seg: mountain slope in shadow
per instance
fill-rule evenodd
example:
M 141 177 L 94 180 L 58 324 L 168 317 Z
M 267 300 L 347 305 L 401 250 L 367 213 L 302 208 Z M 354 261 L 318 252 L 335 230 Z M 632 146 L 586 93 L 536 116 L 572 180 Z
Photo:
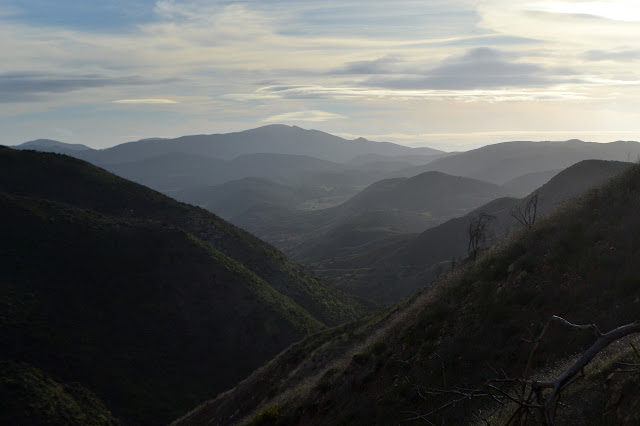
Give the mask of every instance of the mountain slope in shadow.
M 480 213 L 492 215 L 487 232 L 487 244 L 493 244 L 521 226 L 511 215 L 511 211 L 517 206 L 525 204 L 531 195 L 523 199 L 499 198 L 479 207 L 468 215 L 452 219 L 414 236 L 406 235 L 348 256 L 336 256 L 309 263 L 309 267 L 338 286 L 355 294 L 365 294 L 380 303 L 391 303 L 411 294 L 451 267 L 451 260 L 466 258 L 468 246 L 468 229 L 471 218 Z M 631 163 L 595 160 L 587 160 L 574 165 L 560 172 L 538 190 L 538 216 L 543 216 L 559 206 L 563 202 L 601 184 L 631 167 Z
M 265 243 L 208 212 L 178 202 L 149 189 L 117 177 L 84 162 L 60 155 L 0 148 L 0 216 L 5 227 L 0 245 L 2 261 L 0 334 L 5 348 L 2 357 L 30 364 L 66 382 L 78 381 L 96 393 L 121 420 L 152 424 L 165 422 L 212 391 L 225 389 L 291 343 L 308 334 L 353 318 L 364 312 L 369 306 L 332 288 Z
M 373 184 L 345 202 L 335 207 L 315 211 L 297 212 L 273 206 L 259 206 L 231 219 L 235 223 L 280 247 L 295 259 L 304 263 L 311 263 L 338 253 L 341 257 L 345 255 L 343 249 L 362 250 L 362 245 L 373 243 L 407 233 L 416 232 L 436 225 L 450 218 L 461 215 L 491 200 L 504 195 L 503 189 L 496 185 L 472 179 L 453 176 L 438 172 L 427 172 L 411 178 L 386 179 Z
M 523 378 L 537 337 L 553 314 L 578 324 L 595 324 L 604 332 L 638 320 L 638 305 L 640 298 L 640 274 L 636 265 L 640 256 L 640 242 L 631 236 L 640 232 L 640 168 L 637 164 L 597 189 L 593 189 L 537 222 L 532 229 L 521 229 L 474 261 L 461 264 L 409 299 L 365 319 L 320 334 L 293 345 L 238 386 L 196 408 L 174 423 L 178 425 L 239 424 L 269 420 L 276 424 L 395 424 L 399 423 L 472 424 L 482 419 L 491 424 L 505 424 L 519 405 L 496 402 L 486 384 L 488 380 L 515 399 L 522 390 L 521 381 L 503 386 L 505 377 Z M 580 424 L 593 421 L 608 424 L 637 424 L 639 369 L 620 366 L 637 364 L 637 354 L 628 342 L 638 345 L 638 334 L 611 345 L 583 370 L 579 380 L 562 390 L 562 402 L 554 412 L 556 424 Z M 558 327 L 548 333 L 533 357 L 531 380 L 544 381 L 559 377 L 594 341 L 593 333 Z M 609 387 L 613 372 L 623 386 Z M 535 406 L 531 410 L 533 422 L 539 414 Z M 279 390 L 273 395 L 264 391 L 275 386 Z M 505 395 L 496 391 L 498 400 Z M 542 390 L 545 399 L 550 391 Z

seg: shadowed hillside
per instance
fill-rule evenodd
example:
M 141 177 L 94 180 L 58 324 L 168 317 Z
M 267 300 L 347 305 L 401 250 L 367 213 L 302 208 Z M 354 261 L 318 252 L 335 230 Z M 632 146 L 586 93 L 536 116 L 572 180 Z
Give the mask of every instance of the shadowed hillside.
M 373 184 L 338 206 L 321 210 L 305 212 L 294 212 L 283 209 L 254 209 L 234 218 L 234 222 L 283 249 L 295 259 L 305 263 L 328 256 L 347 247 L 358 247 L 365 243 L 393 237 L 399 234 L 417 232 L 436 225 L 450 218 L 461 215 L 497 197 L 504 195 L 503 189 L 495 185 L 471 179 L 452 176 L 437 172 L 428 172 L 411 178 L 386 179 Z
M 0 361 L 0 422 L 4 425 L 31 425 L 36 426 L 45 424 L 74 425 L 80 426 L 89 424 L 94 425 L 116 425 L 120 423 L 96 396 L 78 383 L 67 384 L 58 382 L 40 370 L 23 363 Z
M 420 423 L 447 424 L 504 424 L 518 406 L 507 402 L 502 408 L 483 386 L 488 380 L 523 376 L 536 338 L 553 314 L 578 324 L 596 324 L 602 332 L 639 320 L 640 280 L 637 264 L 640 254 L 640 240 L 634 237 L 640 230 L 640 166 L 634 166 L 621 176 L 562 207 L 530 228 L 519 230 L 474 261 L 461 264 L 410 299 L 369 318 L 315 335 L 291 347 L 235 388 L 189 413 L 176 424 L 234 424 L 252 421 L 256 424 L 373 424 Z M 636 391 L 640 378 L 639 357 L 627 343 L 639 340 L 637 336 L 613 344 L 584 369 L 584 376 L 562 392 L 562 402 L 555 414 L 557 424 L 636 424 L 640 419 L 636 408 L 640 402 Z M 542 381 L 558 377 L 594 340 L 593 331 L 579 331 L 558 327 L 547 334 L 534 355 L 532 379 Z M 503 391 L 517 395 L 520 384 L 512 388 L 501 384 Z M 606 379 L 616 370 L 615 383 Z M 550 391 L 542 390 L 545 399 Z
M 530 196 L 523 199 L 499 198 L 479 207 L 468 215 L 452 219 L 417 235 L 398 236 L 396 241 L 392 240 L 348 256 L 339 255 L 309 262 L 308 266 L 340 287 L 356 294 L 364 294 L 381 303 L 395 302 L 413 293 L 437 276 L 450 268 L 452 259 L 459 259 L 467 256 L 469 236 L 468 231 L 470 220 L 480 213 L 492 216 L 488 226 L 485 245 L 493 244 L 521 226 L 510 214 L 515 207 L 525 204 Z M 630 167 L 632 163 L 587 160 L 570 167 L 557 174 L 537 191 L 539 199 L 537 209 L 538 216 L 544 216 L 563 202 L 621 173 Z
M 78 381 L 96 393 L 122 420 L 154 424 L 165 422 L 215 389 L 222 391 L 289 344 L 316 330 L 354 318 L 365 311 L 365 305 L 325 284 L 267 244 L 203 210 L 174 201 L 158 193 L 70 157 L 0 148 L 0 215 L 5 227 L 0 245 L 2 262 L 0 335 L 4 344 L 3 358 L 27 362 L 64 382 Z

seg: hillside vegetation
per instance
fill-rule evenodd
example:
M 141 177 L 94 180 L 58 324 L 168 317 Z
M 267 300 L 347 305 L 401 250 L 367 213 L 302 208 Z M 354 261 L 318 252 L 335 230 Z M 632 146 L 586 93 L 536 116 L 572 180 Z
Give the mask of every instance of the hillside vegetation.
M 531 229 L 522 229 L 479 257 L 475 262 L 463 262 L 410 299 L 366 319 L 317 334 L 293 346 L 236 387 L 185 416 L 176 424 L 367 424 L 426 423 L 445 424 L 505 423 L 514 407 L 504 406 L 501 413 L 492 398 L 460 398 L 460 392 L 481 387 L 489 378 L 522 377 L 535 339 L 553 314 L 579 324 L 597 324 L 603 332 L 640 319 L 640 272 L 636 266 L 640 253 L 640 217 L 640 166 L 635 166 L 603 186 L 595 188 L 535 224 Z M 565 391 L 556 415 L 557 424 L 638 424 L 640 400 L 635 390 L 640 382 L 639 368 L 621 368 L 620 361 L 632 366 L 640 362 L 626 339 L 611 346 L 584 369 L 585 376 Z M 593 333 L 556 328 L 544 339 L 534 358 L 533 379 L 550 379 L 557 376 L 593 342 Z
M 19 426 L 51 424 L 70 425 L 101 425 L 108 426 L 120 424 L 119 422 L 96 396 L 78 383 L 60 383 L 53 379 L 42 371 L 24 363 L 18 363 L 7 361 L 0 361 L 0 423 L 4 425 L 15 425 Z
M 1 268 L 0 285 L 0 338 L 3 343 L 2 359 L 29 363 L 60 383 L 78 382 L 92 391 L 123 421 L 150 424 L 164 423 L 212 393 L 229 387 L 288 345 L 309 334 L 361 315 L 368 306 L 330 287 L 262 241 L 203 210 L 174 201 L 158 193 L 115 176 L 79 160 L 59 155 L 0 148 L 0 218 L 5 225 L 0 243 Z
M 452 261 L 468 256 L 469 222 L 479 214 L 487 214 L 492 218 L 488 224 L 485 245 L 490 245 L 502 239 L 506 235 L 522 226 L 510 215 L 513 209 L 525 204 L 532 195 L 522 199 L 508 198 L 498 198 L 483 205 L 466 215 L 452 219 L 419 234 L 404 235 L 349 252 L 337 250 L 332 255 L 311 259 L 306 265 L 341 288 L 356 294 L 365 295 L 380 303 L 393 303 L 414 293 L 442 272 L 450 269 Z M 563 202 L 621 173 L 629 167 L 631 163 L 595 160 L 586 160 L 563 170 L 535 192 L 538 196 L 537 215 L 543 217 Z

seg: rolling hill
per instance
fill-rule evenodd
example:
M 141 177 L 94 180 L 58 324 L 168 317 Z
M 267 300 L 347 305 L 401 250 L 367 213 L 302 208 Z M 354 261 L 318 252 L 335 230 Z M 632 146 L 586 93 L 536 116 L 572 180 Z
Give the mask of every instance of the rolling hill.
M 415 292 L 441 272 L 450 268 L 451 260 L 467 257 L 469 218 L 481 213 L 493 216 L 488 228 L 487 243 L 493 244 L 521 226 L 509 214 L 514 207 L 525 204 L 528 198 L 518 199 L 504 197 L 496 199 L 481 206 L 468 215 L 458 217 L 426 230 L 418 235 L 407 235 L 345 255 L 342 251 L 335 256 L 315 259 L 307 263 L 309 267 L 341 288 L 356 294 L 366 295 L 380 303 L 395 302 Z M 595 160 L 587 160 L 572 166 L 560 172 L 538 190 L 538 215 L 543 217 L 563 202 L 601 184 L 631 167 L 631 163 Z
M 291 343 L 312 332 L 353 319 L 370 307 L 330 286 L 286 258 L 281 252 L 205 210 L 182 204 L 156 192 L 113 175 L 86 162 L 60 155 L 0 148 L 0 217 L 5 225 L 0 247 L 2 261 L 0 333 L 4 348 L 2 358 L 30 364 L 63 382 L 78 382 L 97 394 L 122 421 L 154 424 L 165 422 L 215 389 L 223 390 Z
M 373 184 L 340 205 L 316 211 L 296 212 L 280 208 L 256 208 L 230 220 L 281 248 L 298 261 L 309 263 L 340 253 L 344 257 L 343 249 L 362 250 L 362 245 L 408 233 L 417 232 L 437 225 L 450 218 L 461 215 L 505 193 L 499 186 L 467 178 L 452 176 L 437 172 L 428 172 L 411 178 L 386 179 Z
M 536 340 L 553 314 L 577 324 L 596 324 L 603 333 L 630 322 L 639 327 L 640 279 L 637 264 L 640 254 L 640 245 L 634 236 L 640 231 L 640 166 L 634 166 L 600 188 L 594 189 L 526 229 L 512 233 L 509 238 L 472 261 L 463 262 L 411 298 L 370 317 L 320 333 L 294 345 L 231 390 L 199 406 L 175 422 L 176 425 L 225 424 L 395 424 L 399 423 L 468 424 L 505 424 L 520 406 L 513 402 L 523 393 L 521 377 L 543 382 L 559 377 L 595 340 L 592 329 L 580 331 L 558 326 L 545 333 L 539 345 Z M 638 333 L 611 345 L 583 369 L 581 377 L 561 391 L 562 404 L 552 411 L 557 424 L 637 424 L 640 420 L 637 409 L 640 399 L 636 390 L 640 383 L 639 357 L 629 343 L 639 344 Z M 528 410 L 518 410 L 532 422 L 540 420 L 535 398 Z M 540 397 L 544 401 L 551 392 L 542 387 Z M 531 358 L 531 376 L 526 372 Z

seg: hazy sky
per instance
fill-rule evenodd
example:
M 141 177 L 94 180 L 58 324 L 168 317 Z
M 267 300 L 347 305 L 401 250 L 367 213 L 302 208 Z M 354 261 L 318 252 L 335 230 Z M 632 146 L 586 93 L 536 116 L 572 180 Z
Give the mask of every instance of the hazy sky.
M 640 2 L 636 0 L 604 1 L 496 0 L 361 0 L 323 1 L 103 0 L 98 2 L 70 0 L 3 0 L 0 4 L 0 143 L 14 144 L 41 137 L 102 147 L 147 137 L 237 131 L 273 123 L 293 124 L 341 135 L 458 150 L 505 140 L 561 140 L 575 138 L 597 141 L 640 139 Z

